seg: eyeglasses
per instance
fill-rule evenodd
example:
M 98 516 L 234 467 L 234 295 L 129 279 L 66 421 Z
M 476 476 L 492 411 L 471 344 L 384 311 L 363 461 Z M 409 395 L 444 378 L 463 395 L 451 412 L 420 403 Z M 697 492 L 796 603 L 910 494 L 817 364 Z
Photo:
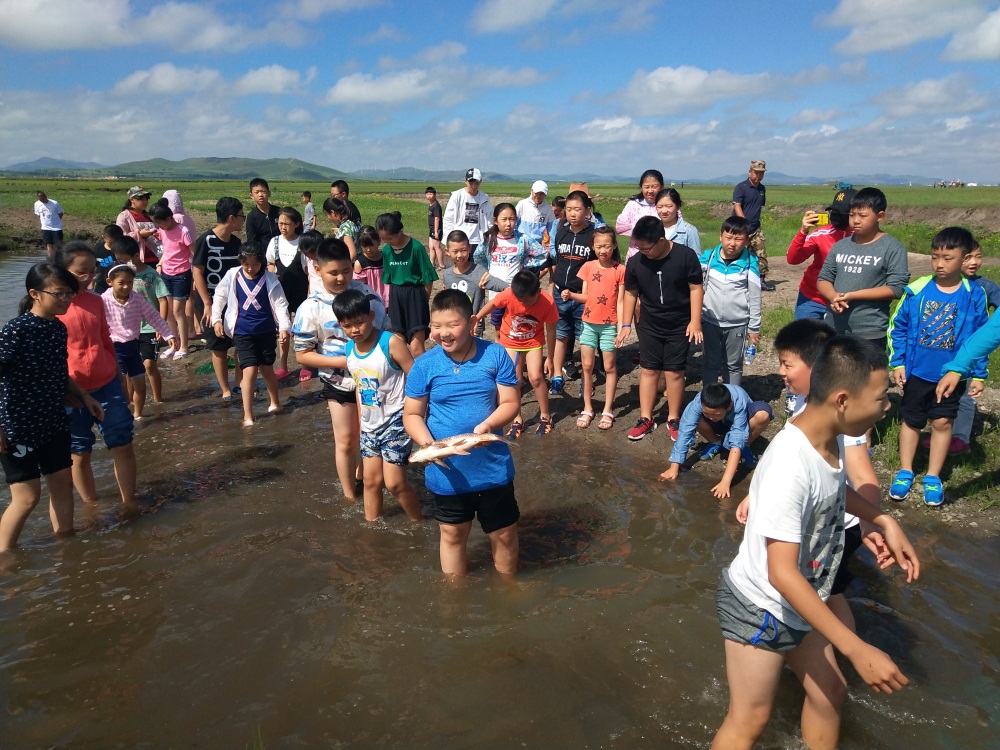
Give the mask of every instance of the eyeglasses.
M 233 217 L 239 219 L 241 218 L 245 219 L 245 214 L 241 213 L 233 215 L 235 216 Z
M 52 296 L 61 301 L 67 301 L 71 300 L 75 297 L 76 293 L 74 292 L 53 292 L 46 290 L 36 290 Z

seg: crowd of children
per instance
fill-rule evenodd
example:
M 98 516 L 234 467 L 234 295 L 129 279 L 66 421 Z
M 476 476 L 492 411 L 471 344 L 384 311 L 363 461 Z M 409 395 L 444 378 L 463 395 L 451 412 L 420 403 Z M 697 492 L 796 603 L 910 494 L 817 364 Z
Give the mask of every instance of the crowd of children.
M 521 387 L 525 372 L 538 405 L 537 435 L 550 435 L 556 426 L 549 399 L 564 395 L 576 341 L 581 358 L 579 430 L 594 422 L 597 365 L 604 371 L 604 400 L 597 427 L 606 432 L 616 424 L 617 353 L 635 329 L 638 342 L 638 419 L 626 437 L 640 441 L 657 427 L 653 411 L 662 386 L 673 447 L 660 480 L 675 481 L 700 435 L 700 461 L 725 454 L 725 470 L 711 494 L 729 498 L 740 463 L 757 470 L 736 516 L 748 525 L 742 546 L 719 584 L 718 610 L 725 640 L 731 707 L 714 746 L 750 747 L 766 725 L 782 665 L 787 659 L 807 688 L 801 728 L 809 746 L 835 746 L 846 685 L 832 652 L 839 649 L 874 689 L 890 692 L 907 683 L 889 657 L 858 640 L 843 593 L 849 578 L 842 561 L 865 543 L 883 568 L 896 561 L 914 580 L 920 563 L 897 523 L 880 510 L 880 488 L 867 451 L 871 428 L 886 414 L 890 378 L 902 391 L 898 470 L 887 493 L 898 501 L 910 494 L 920 431 L 931 421 L 923 499 L 930 506 L 945 502 L 941 473 L 948 453 L 968 449 L 975 396 L 982 392 L 988 354 L 1000 341 L 1000 325 L 987 314 L 1000 300 L 1000 288 L 978 275 L 982 253 L 969 231 L 952 226 L 939 232 L 932 242 L 932 275 L 911 281 L 905 247 L 882 229 L 886 198 L 877 188 L 839 191 L 829 208 L 829 224 L 809 210 L 787 253 L 790 264 L 811 261 L 802 278 L 794 321 L 774 337 L 791 416 L 758 463 L 751 447 L 775 415 L 741 386 L 745 355 L 761 338 L 761 273 L 750 245 L 751 223 L 736 213 L 721 223 L 718 245 L 702 251 L 699 231 L 681 217 L 682 197 L 648 169 L 614 226 L 631 239 L 622 263 L 616 234 L 601 218 L 585 185 L 547 203 L 548 184 L 535 181 L 527 199 L 494 206 L 480 189 L 481 172 L 471 168 L 443 215 L 433 187 L 426 188 L 430 250 L 406 233 L 399 212 L 384 213 L 365 226 L 342 186 L 322 206 L 335 231 L 326 239 L 294 209 L 272 206 L 266 180 L 252 180 L 250 217 L 236 198 L 219 198 L 214 228 L 195 237 L 177 195 L 152 207 L 159 256 L 113 224 L 96 250 L 75 241 L 29 271 L 21 311 L 0 333 L 0 456 L 13 499 L 0 520 L 0 552 L 13 546 L 47 479 L 55 533 L 72 531 L 72 490 L 89 503 L 97 499 L 90 463 L 95 424 L 111 450 L 122 502 L 134 503 L 136 478 L 132 422 L 143 417 L 148 377 L 154 402 L 164 397 L 157 359 L 185 357 L 190 336 L 202 328 L 223 400 L 241 394 L 244 426 L 251 428 L 258 371 L 266 385 L 271 415 L 280 411 L 280 386 L 293 348 L 303 382 L 318 374 L 332 421 L 336 472 L 347 501 L 363 489 L 365 519 L 378 520 L 387 488 L 413 523 L 424 517 L 406 470 L 412 446 L 465 433 L 523 435 Z M 517 571 L 519 510 L 513 487 L 514 465 L 507 443 L 497 440 L 424 472 L 439 527 L 441 570 L 458 576 L 467 573 L 466 543 L 476 518 L 491 542 L 495 568 L 505 575 Z M 702 390 L 685 406 L 685 379 L 692 345 L 703 345 Z M 146 210 L 147 190 L 131 188 L 129 214 Z M 235 348 L 236 376 L 230 387 L 228 356 Z M 488 321 L 496 328 L 496 344 L 482 338 Z M 98 274 L 98 255 L 110 257 Z

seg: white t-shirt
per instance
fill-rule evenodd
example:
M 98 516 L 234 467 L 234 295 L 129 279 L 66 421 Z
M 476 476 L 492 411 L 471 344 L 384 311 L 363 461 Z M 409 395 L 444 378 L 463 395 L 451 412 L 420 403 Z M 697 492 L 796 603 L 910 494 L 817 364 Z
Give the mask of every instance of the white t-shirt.
M 40 218 L 41 230 L 46 231 L 59 231 L 63 229 L 60 215 L 64 212 L 61 206 L 56 200 L 49 199 L 46 203 L 36 199 L 34 206 L 34 213 Z
M 807 630 L 812 629 L 770 583 L 768 574 L 767 539 L 800 544 L 799 570 L 824 602 L 828 598 L 844 551 L 844 513 L 846 498 L 846 485 L 844 481 L 843 438 L 838 438 L 840 456 L 839 468 L 831 467 L 810 443 L 802 431 L 789 421 L 775 437 L 756 469 L 751 485 L 749 518 L 743 541 L 729 569 L 730 582 L 749 600 L 792 628 Z
M 275 264 L 276 258 L 280 259 L 281 265 L 287 268 L 292 262 L 296 255 L 299 242 L 299 237 L 292 241 L 288 241 L 283 236 L 279 235 L 269 242 L 266 251 L 266 259 L 269 264 Z M 274 251 L 277 244 L 277 253 Z
M 517 242 L 511 237 L 498 237 L 496 246 L 490 253 L 488 271 L 491 277 L 501 280 L 510 285 L 514 277 L 521 269 L 521 264 L 518 254 Z M 489 299 L 491 300 L 500 292 L 488 291 Z

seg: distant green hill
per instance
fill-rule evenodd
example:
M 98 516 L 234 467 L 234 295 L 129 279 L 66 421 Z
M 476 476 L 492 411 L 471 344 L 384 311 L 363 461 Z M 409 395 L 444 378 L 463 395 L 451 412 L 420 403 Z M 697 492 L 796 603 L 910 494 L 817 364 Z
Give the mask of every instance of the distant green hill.
M 270 180 L 325 181 L 329 182 L 339 179 L 349 178 L 353 175 L 326 167 L 307 163 L 297 159 L 281 159 L 277 158 L 264 160 L 244 158 L 199 157 L 176 161 L 159 158 L 125 163 L 106 168 L 103 173 L 123 177 L 133 177 L 137 179 L 169 179 L 192 180 L 215 179 L 249 179 L 260 177 Z

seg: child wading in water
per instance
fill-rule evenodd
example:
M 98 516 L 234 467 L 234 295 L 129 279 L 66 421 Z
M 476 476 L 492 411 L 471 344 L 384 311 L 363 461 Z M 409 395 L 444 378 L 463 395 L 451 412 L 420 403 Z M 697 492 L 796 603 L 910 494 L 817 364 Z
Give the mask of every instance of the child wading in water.
M 307 296 L 309 284 L 305 261 L 299 251 L 300 236 L 303 232 L 303 220 L 298 211 L 290 207 L 280 209 L 277 223 L 279 235 L 273 237 L 267 247 L 266 256 L 268 270 L 278 276 L 291 316 Z M 275 369 L 275 375 L 280 380 L 292 375 L 288 369 L 289 340 L 282 343 L 279 339 L 278 358 L 279 367 Z
M 162 279 L 172 299 L 172 308 L 167 318 L 171 328 L 177 332 L 177 346 L 171 345 L 161 356 L 165 358 L 181 359 L 187 356 L 188 339 L 189 335 L 188 320 L 185 312 L 188 300 L 191 295 L 193 282 L 192 263 L 192 251 L 194 240 L 188 228 L 176 221 L 172 211 L 168 206 L 157 204 L 151 210 L 151 216 L 158 229 L 162 252 L 158 267 Z
M 429 299 L 433 283 L 438 277 L 422 244 L 404 233 L 400 212 L 380 214 L 375 225 L 381 239 L 385 244 L 382 249 L 383 259 L 383 279 L 391 288 L 389 309 L 388 313 L 393 331 L 401 334 L 408 343 L 414 357 L 422 356 L 430 322 Z
M 408 482 L 406 472 L 412 442 L 403 425 L 404 381 L 413 363 L 413 358 L 403 338 L 375 327 L 376 314 L 366 294 L 358 289 L 348 289 L 334 299 L 333 310 L 341 327 L 350 339 L 346 346 L 346 358 L 349 371 L 357 386 L 361 417 L 361 450 L 364 474 L 364 506 L 366 520 L 373 521 L 381 517 L 383 505 L 382 487 L 388 488 L 412 522 L 421 522 L 423 518 L 414 488 Z
M 593 396 L 594 367 L 597 349 L 601 351 L 606 376 L 604 407 L 598 427 L 602 430 L 611 430 L 615 421 L 613 409 L 617 380 L 615 340 L 622 330 L 632 327 L 622 318 L 625 266 L 620 261 L 620 254 L 613 229 L 605 226 L 594 230 L 592 242 L 597 259 L 584 264 L 577 275 L 583 282 L 582 293 L 563 290 L 563 299 L 570 299 L 584 303 L 583 328 L 580 340 L 582 371 L 582 388 L 583 408 L 577 420 L 577 426 L 584 429 L 589 427 L 594 417 Z
M 383 280 L 383 257 L 379 235 L 374 227 L 367 225 L 362 227 L 358 235 L 358 243 L 361 251 L 354 261 L 354 278 L 364 283 L 376 291 L 379 295 L 387 310 L 389 306 L 389 287 Z
M 55 533 L 65 535 L 73 533 L 73 506 L 69 417 L 64 406 L 67 397 L 75 399 L 99 422 L 104 416 L 101 406 L 70 378 L 67 361 L 67 329 L 56 317 L 66 313 L 72 299 L 79 289 L 78 279 L 66 270 L 50 263 L 39 263 L 29 269 L 25 283 L 27 295 L 21 302 L 18 316 L 7 323 L 0 332 L 0 459 L 11 494 L 11 502 L 0 518 L 0 553 L 14 547 L 28 517 L 41 498 L 41 476 L 45 477 L 50 496 L 49 516 Z
M 128 393 L 132 403 L 133 416 L 137 420 L 142 418 L 147 393 L 145 376 L 146 372 L 142 359 L 140 336 L 141 325 L 145 323 L 153 327 L 159 335 L 173 347 L 176 342 L 176 338 L 165 320 L 143 295 L 133 290 L 136 274 L 133 268 L 125 264 L 112 267 L 107 277 L 109 287 L 102 296 L 106 316 L 120 371 L 127 377 Z
M 280 412 L 278 384 L 273 367 L 276 356 L 276 345 L 279 340 L 288 341 L 291 326 L 287 304 L 278 277 L 264 268 L 265 251 L 257 242 L 247 242 L 241 246 L 238 257 L 241 266 L 229 270 L 216 288 L 212 308 L 212 324 L 217 337 L 227 336 L 233 339 L 243 373 L 241 385 L 244 414 L 243 426 L 248 427 L 254 424 L 252 405 L 258 368 L 263 377 L 270 400 L 268 414 Z

